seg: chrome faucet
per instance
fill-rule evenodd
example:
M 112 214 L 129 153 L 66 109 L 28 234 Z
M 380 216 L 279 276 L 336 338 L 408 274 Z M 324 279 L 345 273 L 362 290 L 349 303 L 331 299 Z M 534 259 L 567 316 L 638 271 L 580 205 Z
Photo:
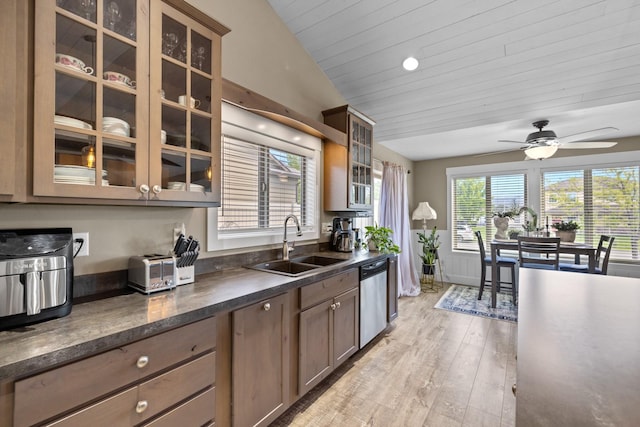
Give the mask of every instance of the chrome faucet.
M 284 223 L 284 234 L 282 252 L 283 256 L 283 260 L 289 260 L 289 252 L 294 250 L 294 246 L 289 246 L 287 239 L 287 223 L 289 219 L 293 219 L 296 225 L 297 229 L 296 236 L 302 236 L 300 225 L 298 218 L 295 215 L 291 214 L 285 218 Z

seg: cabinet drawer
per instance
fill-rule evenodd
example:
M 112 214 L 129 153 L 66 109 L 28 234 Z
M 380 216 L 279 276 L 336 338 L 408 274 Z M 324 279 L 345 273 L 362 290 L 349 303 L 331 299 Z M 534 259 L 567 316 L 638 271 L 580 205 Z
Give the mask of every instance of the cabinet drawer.
M 155 420 L 143 426 L 148 427 L 173 427 L 182 425 L 191 426 L 202 426 L 215 419 L 215 388 L 211 388 L 202 393 Z
M 159 413 L 180 401 L 213 384 L 215 377 L 215 354 L 211 353 L 168 372 L 142 384 L 110 397 L 48 425 L 58 427 L 82 427 L 92 425 L 127 426 L 137 424 Z M 185 403 L 157 420 L 158 422 L 166 417 L 170 419 L 177 419 L 171 417 L 174 412 L 189 413 L 193 410 L 195 419 L 205 418 L 198 425 L 202 425 L 206 422 L 212 420 L 215 413 L 215 395 L 212 389 L 208 389 L 209 394 L 203 393 Z M 143 405 L 146 409 L 138 413 L 136 409 Z M 205 401 L 210 408 L 208 417 Z M 160 423 L 158 425 L 172 425 Z M 156 425 L 154 421 L 150 425 Z
M 215 348 L 216 328 L 215 318 L 211 318 L 188 325 L 66 365 L 23 380 L 17 381 L 15 385 L 15 407 L 14 418 L 16 426 L 30 425 L 38 422 L 97 398 L 178 363 L 189 358 Z M 148 362 L 144 364 L 144 356 Z
M 300 291 L 300 301 L 301 309 L 304 309 L 331 298 L 352 288 L 358 286 L 359 276 L 359 269 L 354 269 L 349 271 L 336 275 L 321 281 L 301 288 Z

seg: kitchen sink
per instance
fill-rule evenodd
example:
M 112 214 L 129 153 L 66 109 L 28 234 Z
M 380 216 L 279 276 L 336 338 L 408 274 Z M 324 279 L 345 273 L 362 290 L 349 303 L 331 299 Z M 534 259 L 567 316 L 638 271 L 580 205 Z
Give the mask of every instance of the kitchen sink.
M 250 266 L 247 268 L 290 276 L 297 276 L 325 267 L 345 261 L 344 259 L 335 258 L 312 255 L 310 256 L 304 256 L 293 258 L 289 260 L 274 260 Z
M 319 266 L 326 266 L 331 265 L 345 261 L 344 259 L 320 256 L 314 255 L 309 256 L 303 256 L 294 258 L 290 261 L 294 262 L 307 264 L 311 264 Z

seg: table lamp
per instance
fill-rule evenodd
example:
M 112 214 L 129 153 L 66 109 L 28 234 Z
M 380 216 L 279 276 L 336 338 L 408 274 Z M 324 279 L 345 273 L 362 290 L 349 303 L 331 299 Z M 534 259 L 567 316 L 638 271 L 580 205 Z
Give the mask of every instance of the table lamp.
M 423 220 L 423 229 L 426 235 L 426 221 L 428 220 L 437 219 L 437 214 L 435 210 L 430 206 L 428 202 L 420 202 L 417 208 L 413 211 L 412 216 L 412 220 Z

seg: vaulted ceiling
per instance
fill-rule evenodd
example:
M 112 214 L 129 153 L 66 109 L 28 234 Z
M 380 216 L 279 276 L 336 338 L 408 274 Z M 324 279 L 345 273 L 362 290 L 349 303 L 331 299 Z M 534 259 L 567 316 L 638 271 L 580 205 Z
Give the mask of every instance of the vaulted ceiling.
M 413 160 L 429 159 L 489 152 L 514 148 L 498 139 L 523 140 L 534 129 L 530 123 L 542 119 L 550 120 L 550 127 L 560 136 L 611 126 L 621 130 L 596 140 L 610 140 L 640 134 L 640 0 L 314 0 L 268 0 L 276 12 L 351 105 L 377 121 L 374 132 L 376 141 Z M 405 71 L 400 64 L 408 55 L 418 58 L 420 65 L 415 71 Z

